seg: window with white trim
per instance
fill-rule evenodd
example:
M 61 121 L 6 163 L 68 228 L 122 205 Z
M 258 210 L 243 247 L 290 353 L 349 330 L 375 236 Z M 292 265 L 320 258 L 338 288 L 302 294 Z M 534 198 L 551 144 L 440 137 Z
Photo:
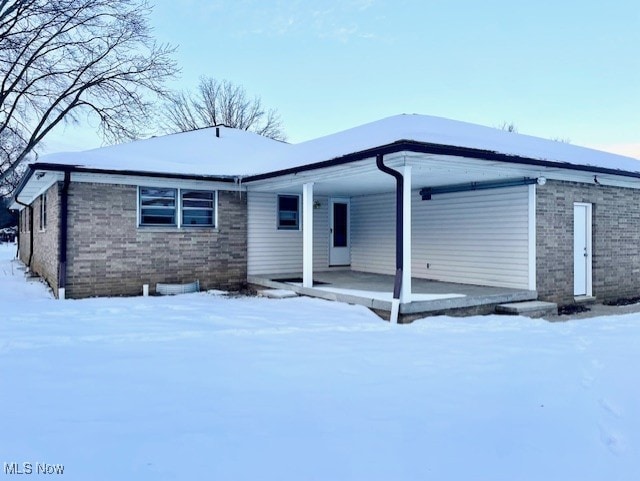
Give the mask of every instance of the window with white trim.
M 47 219 L 47 200 L 46 193 L 40 196 L 40 212 L 39 227 L 41 231 L 45 230 L 46 229 Z
M 205 226 L 210 227 L 215 226 L 215 204 L 216 196 L 214 191 L 205 191 L 181 189 L 181 205 L 182 215 L 181 224 L 184 226 Z
M 215 191 L 207 191 L 192 189 L 185 189 L 150 187 L 139 186 L 139 226 L 215 227 L 217 195 Z
M 145 187 L 139 187 L 140 225 L 173 226 L 177 225 L 177 214 L 176 209 L 177 189 L 171 188 Z
M 300 197 L 297 195 L 278 195 L 277 201 L 278 205 L 277 220 L 277 228 L 280 230 L 299 230 L 300 226 Z

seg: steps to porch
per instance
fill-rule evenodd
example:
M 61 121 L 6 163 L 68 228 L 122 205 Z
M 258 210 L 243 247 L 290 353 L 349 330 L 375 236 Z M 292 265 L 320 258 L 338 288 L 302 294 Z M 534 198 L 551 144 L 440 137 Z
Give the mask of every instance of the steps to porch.
M 270 298 L 275 299 L 282 299 L 287 298 L 298 297 L 297 293 L 291 290 L 287 289 L 263 289 L 258 291 L 258 295 L 262 297 Z
M 558 306 L 556 303 L 534 300 L 536 301 L 530 301 L 500 304 L 496 306 L 496 313 L 500 314 L 519 315 L 534 318 L 543 317 L 549 315 L 558 315 Z

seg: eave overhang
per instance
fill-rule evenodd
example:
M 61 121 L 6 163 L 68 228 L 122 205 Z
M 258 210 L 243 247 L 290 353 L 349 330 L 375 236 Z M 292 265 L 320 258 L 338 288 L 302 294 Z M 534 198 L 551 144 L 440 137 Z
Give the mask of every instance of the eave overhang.
M 105 169 L 86 167 L 75 165 L 69 165 L 49 163 L 34 163 L 29 165 L 13 195 L 14 201 L 18 201 L 21 193 L 30 180 L 36 172 L 82 173 L 87 174 L 94 174 L 115 175 L 170 179 L 193 180 L 200 181 L 211 181 L 235 184 L 238 180 L 238 176 L 202 175 L 153 172 L 147 171 L 127 170 Z
M 640 180 L 640 172 L 620 170 L 587 165 L 582 165 L 556 160 L 544 160 L 480 149 L 422 142 L 411 140 L 399 140 L 389 144 L 344 155 L 327 160 L 262 174 L 247 176 L 242 178 L 243 183 L 247 183 L 262 180 L 350 163 L 370 158 L 374 158 L 378 155 L 384 155 L 402 152 L 412 152 L 426 154 L 460 157 L 522 165 L 562 169 L 635 178 Z

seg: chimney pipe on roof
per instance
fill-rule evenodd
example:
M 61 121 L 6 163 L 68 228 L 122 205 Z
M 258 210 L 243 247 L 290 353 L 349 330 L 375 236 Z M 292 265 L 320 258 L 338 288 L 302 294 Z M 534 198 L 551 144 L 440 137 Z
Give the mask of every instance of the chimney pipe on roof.
M 218 127 L 216 127 L 216 137 L 219 138 L 220 136 L 220 128 Z

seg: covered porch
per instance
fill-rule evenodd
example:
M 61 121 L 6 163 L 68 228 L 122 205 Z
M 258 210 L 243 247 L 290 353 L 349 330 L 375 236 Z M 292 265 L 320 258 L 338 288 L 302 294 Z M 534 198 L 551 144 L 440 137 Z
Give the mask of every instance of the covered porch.
M 372 156 L 342 163 L 331 163 L 318 168 L 255 179 L 248 184 L 248 282 L 260 286 L 292 290 L 299 294 L 352 303 L 391 313 L 391 320 L 410 315 L 487 307 L 496 304 L 536 299 L 535 184 L 542 171 L 532 166 L 517 166 L 471 158 L 413 152 L 397 152 Z
M 342 268 L 314 273 L 312 287 L 303 286 L 303 272 L 256 275 L 249 275 L 248 283 L 266 288 L 289 290 L 301 295 L 365 306 L 378 311 L 386 318 L 392 311 L 392 298 L 395 279 L 393 275 L 359 272 Z M 425 314 L 468 312 L 472 309 L 480 313 L 490 310 L 498 304 L 537 299 L 537 292 L 524 289 L 520 289 L 453 283 L 417 278 L 412 278 L 412 289 L 410 301 L 400 304 L 399 314 L 403 317 Z

